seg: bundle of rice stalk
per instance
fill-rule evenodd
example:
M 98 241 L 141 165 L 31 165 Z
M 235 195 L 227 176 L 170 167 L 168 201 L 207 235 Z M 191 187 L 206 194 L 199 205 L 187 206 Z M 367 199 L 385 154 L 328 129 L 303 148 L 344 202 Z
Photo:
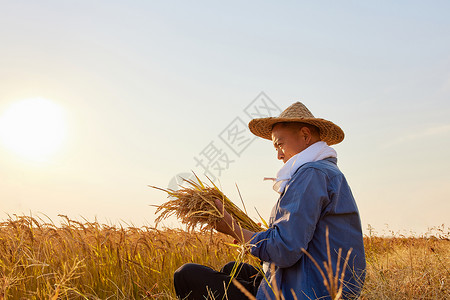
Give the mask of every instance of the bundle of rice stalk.
M 155 214 L 159 214 L 155 221 L 158 223 L 174 214 L 182 223 L 187 225 L 188 229 L 192 229 L 197 226 L 205 230 L 213 228 L 212 224 L 220 220 L 224 216 L 214 203 L 214 199 L 219 199 L 224 205 L 224 207 L 237 222 L 243 228 L 256 232 L 264 230 L 229 199 L 224 194 L 210 179 L 210 181 L 213 186 L 211 187 L 204 183 L 194 174 L 198 182 L 187 179 L 182 179 L 190 185 L 187 187 L 180 186 L 179 190 L 166 189 L 150 186 L 151 187 L 166 192 L 171 200 L 157 207 Z

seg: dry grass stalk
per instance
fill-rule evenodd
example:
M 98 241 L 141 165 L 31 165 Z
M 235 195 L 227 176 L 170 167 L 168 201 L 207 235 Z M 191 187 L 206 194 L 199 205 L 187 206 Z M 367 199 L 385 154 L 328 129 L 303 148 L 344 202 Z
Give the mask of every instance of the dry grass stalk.
M 256 297 L 255 297 L 238 281 L 234 278 L 233 277 L 232 281 L 235 286 L 249 299 L 252 300 L 256 300 Z
M 224 205 L 224 207 L 239 224 L 243 228 L 256 232 L 264 230 L 259 225 L 250 218 L 237 206 L 211 181 L 212 187 L 205 184 L 196 176 L 197 182 L 192 180 L 184 179 L 189 185 L 188 187 L 181 187 L 177 190 L 168 189 L 164 189 L 152 186 L 151 187 L 166 192 L 171 200 L 157 207 L 155 214 L 160 214 L 154 222 L 158 223 L 174 214 L 182 223 L 187 225 L 188 229 L 192 229 L 198 226 L 202 229 L 211 229 L 214 223 L 221 219 L 223 215 L 215 205 L 214 200 L 218 198 Z
M 316 260 L 303 248 L 301 249 L 304 254 L 308 256 L 312 261 L 321 274 L 325 286 L 330 295 L 331 299 L 338 300 L 342 298 L 343 289 L 344 285 L 344 278 L 350 255 L 353 249 L 351 247 L 348 251 L 342 267 L 342 271 L 340 271 L 340 265 L 342 250 L 340 247 L 338 254 L 336 269 L 336 273 L 333 272 L 331 257 L 329 239 L 329 235 L 328 228 L 326 228 L 326 239 L 327 253 L 328 261 L 323 263 L 325 269 L 325 273 Z

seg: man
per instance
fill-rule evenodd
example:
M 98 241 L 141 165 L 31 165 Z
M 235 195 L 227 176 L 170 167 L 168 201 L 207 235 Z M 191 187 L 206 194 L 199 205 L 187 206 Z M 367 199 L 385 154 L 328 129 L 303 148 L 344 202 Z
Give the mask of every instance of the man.
M 344 134 L 340 127 L 329 121 L 315 117 L 302 103 L 298 102 L 290 106 L 277 117 L 254 119 L 248 124 L 252 133 L 266 139 L 271 139 L 277 152 L 277 158 L 285 163 L 274 180 L 274 189 L 280 196 L 272 211 L 269 221 L 269 229 L 256 233 L 241 228 L 225 210 L 223 220 L 215 224 L 216 230 L 229 235 L 242 242 L 251 243 L 251 254 L 261 259 L 265 266 L 265 275 L 269 282 L 275 282 L 285 299 L 293 299 L 292 290 L 298 299 L 327 299 L 328 293 L 324 285 L 322 276 L 312 261 L 302 251 L 302 247 L 323 267 L 322 262 L 328 261 L 325 231 L 329 230 L 330 255 L 335 275 L 339 249 L 342 249 L 343 257 L 352 248 L 348 267 L 345 271 L 343 299 L 354 299 L 359 295 L 365 276 L 365 255 L 359 213 L 353 196 L 344 176 L 337 167 L 337 154 L 330 146 L 343 141 Z M 225 293 L 229 299 L 247 299 L 231 284 L 226 292 L 223 287 L 229 284 L 229 265 L 220 272 L 195 264 L 188 264 L 178 269 L 174 276 L 175 288 L 178 296 L 183 299 L 200 299 L 208 297 L 207 290 L 215 294 L 216 299 L 221 299 Z M 267 281 L 259 277 L 251 266 L 244 265 L 237 279 L 258 299 L 275 299 L 273 292 L 274 287 L 269 287 Z M 220 201 L 216 201 L 216 206 L 223 211 Z M 268 269 L 267 265 L 275 265 Z

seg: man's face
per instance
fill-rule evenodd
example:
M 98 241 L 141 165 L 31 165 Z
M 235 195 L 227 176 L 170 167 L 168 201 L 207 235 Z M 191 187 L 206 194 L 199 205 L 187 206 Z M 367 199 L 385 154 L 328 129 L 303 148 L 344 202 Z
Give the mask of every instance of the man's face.
M 273 144 L 277 152 L 277 158 L 285 163 L 293 156 L 299 153 L 308 147 L 306 141 L 304 134 L 300 127 L 294 126 L 288 126 L 284 124 L 275 124 L 272 130 L 272 138 Z

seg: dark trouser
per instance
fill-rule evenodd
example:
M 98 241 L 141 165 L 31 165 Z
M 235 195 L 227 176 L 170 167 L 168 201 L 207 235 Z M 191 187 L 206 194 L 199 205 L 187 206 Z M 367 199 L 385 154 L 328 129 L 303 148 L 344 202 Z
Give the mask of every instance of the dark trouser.
M 202 265 L 191 263 L 185 264 L 175 271 L 174 276 L 174 283 L 176 294 L 179 299 L 195 300 L 212 299 L 220 300 L 225 299 L 233 300 L 242 299 L 249 299 L 232 283 L 230 283 L 232 269 L 236 262 L 230 262 L 223 267 L 220 272 L 214 270 L 208 267 Z M 241 263 L 238 267 L 235 277 L 251 294 L 256 295 L 257 290 L 262 277 L 256 268 L 248 264 Z

